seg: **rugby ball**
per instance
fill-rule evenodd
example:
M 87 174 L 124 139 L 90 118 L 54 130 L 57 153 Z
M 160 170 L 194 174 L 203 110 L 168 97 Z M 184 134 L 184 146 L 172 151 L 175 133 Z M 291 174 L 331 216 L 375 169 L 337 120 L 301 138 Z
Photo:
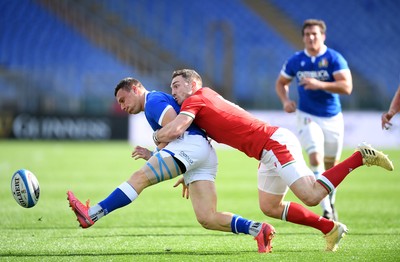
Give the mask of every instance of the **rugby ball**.
M 21 206 L 25 208 L 30 208 L 36 205 L 39 199 L 40 194 L 40 190 L 39 183 L 35 175 L 30 171 L 25 169 L 21 169 L 16 171 L 12 177 L 11 184 L 11 190 L 14 198 L 17 203 Z

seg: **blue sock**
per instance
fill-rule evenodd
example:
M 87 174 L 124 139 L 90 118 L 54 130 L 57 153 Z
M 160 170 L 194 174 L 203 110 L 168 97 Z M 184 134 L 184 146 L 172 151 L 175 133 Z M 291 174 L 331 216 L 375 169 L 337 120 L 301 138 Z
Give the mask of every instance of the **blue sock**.
M 253 221 L 252 220 L 248 220 L 237 215 L 234 215 L 231 222 L 231 228 L 232 232 L 238 234 L 240 233 L 249 234 L 249 229 L 253 223 Z
M 138 195 L 134 189 L 126 182 L 122 184 L 111 193 L 107 198 L 100 202 L 99 203 L 104 212 L 104 215 L 106 215 L 114 210 L 130 204 Z

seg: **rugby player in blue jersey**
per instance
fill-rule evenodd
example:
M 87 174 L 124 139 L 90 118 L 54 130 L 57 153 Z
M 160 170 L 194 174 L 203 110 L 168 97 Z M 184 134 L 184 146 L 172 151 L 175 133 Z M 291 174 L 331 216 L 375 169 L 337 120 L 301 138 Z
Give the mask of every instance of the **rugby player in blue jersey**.
M 214 149 L 209 142 L 204 131 L 192 124 L 181 137 L 168 143 L 159 144 L 153 155 L 149 150 L 137 146 L 131 156 L 136 159 L 142 158 L 147 160 L 146 164 L 139 170 L 133 173 L 131 177 L 120 185 L 106 198 L 94 206 L 85 205 L 78 200 L 71 191 L 67 192 L 69 203 L 76 216 L 81 228 L 88 228 L 101 218 L 115 210 L 123 207 L 133 202 L 146 187 L 171 179 L 183 174 L 185 185 L 190 186 L 189 194 L 197 220 L 206 229 L 237 233 L 243 233 L 253 236 L 257 242 L 258 252 L 263 253 L 271 252 L 271 243 L 275 233 L 274 227 L 266 223 L 259 223 L 228 212 L 217 212 L 217 196 L 214 182 L 217 170 L 217 157 Z M 115 96 L 122 110 L 130 114 L 136 114 L 144 112 L 147 120 L 154 131 L 158 129 L 175 119 L 181 108 L 170 94 L 155 91 L 150 92 L 137 80 L 133 78 L 125 78 L 115 87 Z
M 346 61 L 341 54 L 325 45 L 326 35 L 326 26 L 323 20 L 309 19 L 303 22 L 302 33 L 305 49 L 296 53 L 286 61 L 276 81 L 276 91 L 283 105 L 284 111 L 289 113 L 296 112 L 298 133 L 303 149 L 307 152 L 310 166 L 316 177 L 338 163 L 341 155 L 343 145 L 344 125 L 339 95 L 350 95 L 353 89 L 351 72 Z M 334 207 L 335 197 L 335 190 L 320 203 L 323 210 L 323 216 L 329 219 L 337 220 L 337 213 Z M 298 94 L 298 104 L 289 98 L 289 87 L 292 79 L 296 79 Z

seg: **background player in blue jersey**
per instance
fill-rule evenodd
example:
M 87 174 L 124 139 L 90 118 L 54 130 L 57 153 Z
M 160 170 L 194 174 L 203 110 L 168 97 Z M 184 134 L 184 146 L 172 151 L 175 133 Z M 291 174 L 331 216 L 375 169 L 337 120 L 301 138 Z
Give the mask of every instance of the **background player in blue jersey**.
M 392 124 L 391 125 L 390 121 L 393 117 L 395 115 L 399 112 L 400 112 L 400 81 L 396 92 L 392 99 L 390 106 L 387 112 L 383 113 L 381 118 L 382 124 L 381 122 L 382 128 L 383 129 L 389 129 Z
M 283 105 L 284 111 L 289 113 L 296 112 L 298 133 L 303 149 L 307 152 L 311 169 L 317 177 L 326 170 L 337 164 L 340 158 L 343 144 L 344 125 L 339 94 L 350 95 L 353 89 L 351 73 L 346 61 L 341 54 L 325 45 L 326 34 L 326 27 L 325 22 L 321 20 L 310 19 L 303 22 L 302 33 L 305 49 L 296 53 L 286 61 L 276 81 L 276 91 Z M 334 207 L 335 191 L 321 201 L 324 217 L 337 220 L 337 214 Z M 298 105 L 289 96 L 289 85 L 294 78 L 296 79 L 298 94 Z
M 133 202 L 146 187 L 171 179 L 183 174 L 185 184 L 190 187 L 189 193 L 197 220 L 206 229 L 237 233 L 243 233 L 253 236 L 257 241 L 259 253 L 271 252 L 271 241 L 276 231 L 271 225 L 252 221 L 231 213 L 217 211 L 217 196 L 214 182 L 217 170 L 217 157 L 214 149 L 209 142 L 204 132 L 195 125 L 191 125 L 184 134 L 177 139 L 166 144 L 160 144 L 154 154 L 141 147 L 137 147 L 132 154 L 135 159 L 142 158 L 147 160 L 146 164 L 139 170 L 133 173 L 129 179 L 118 187 L 106 198 L 92 207 L 82 204 L 71 191 L 67 192 L 69 202 L 82 228 L 87 228 L 106 215 L 115 210 Z M 180 107 L 171 95 L 161 92 L 148 92 L 140 82 L 133 78 L 125 78 L 115 87 L 115 96 L 122 110 L 130 114 L 137 114 L 144 111 L 147 120 L 154 131 L 172 121 L 179 114 Z

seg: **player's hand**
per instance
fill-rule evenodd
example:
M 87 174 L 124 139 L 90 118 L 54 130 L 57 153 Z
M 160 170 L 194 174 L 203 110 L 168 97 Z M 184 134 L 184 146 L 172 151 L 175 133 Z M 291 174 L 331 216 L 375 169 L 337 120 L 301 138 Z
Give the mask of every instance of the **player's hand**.
M 188 199 L 189 199 L 189 187 L 186 186 L 184 182 L 184 178 L 182 177 L 180 177 L 174 185 L 174 187 L 176 187 L 180 185 L 178 184 L 182 184 L 182 197 Z
M 284 111 L 288 113 L 292 113 L 296 111 L 296 106 L 297 108 L 296 102 L 292 101 L 293 100 L 289 100 L 285 102 L 284 101 L 283 107 Z
M 141 158 L 142 159 L 147 160 L 152 156 L 152 152 L 146 148 L 140 146 L 136 146 L 132 153 L 132 158 L 134 158 L 136 160 Z
M 323 83 L 320 81 L 314 78 L 310 78 L 306 77 L 307 78 L 303 78 L 300 82 L 300 85 L 304 86 L 304 89 L 307 90 L 318 90 L 323 89 Z
M 388 130 L 392 125 L 392 123 L 390 123 L 391 118 L 392 120 L 393 115 L 390 111 L 389 112 L 383 113 L 381 119 L 382 123 L 381 124 L 383 130 Z

